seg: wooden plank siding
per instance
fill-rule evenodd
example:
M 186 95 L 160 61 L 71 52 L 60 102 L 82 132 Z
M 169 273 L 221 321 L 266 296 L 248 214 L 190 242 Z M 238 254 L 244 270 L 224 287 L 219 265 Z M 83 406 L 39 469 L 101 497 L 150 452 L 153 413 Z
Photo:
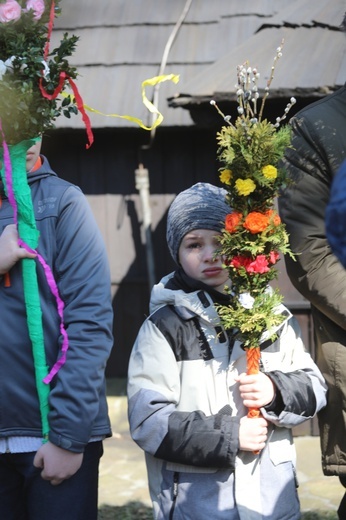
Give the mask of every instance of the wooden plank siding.
M 111 268 L 115 343 L 107 368 L 107 377 L 126 377 L 129 355 L 138 330 L 147 315 L 150 290 L 148 278 L 142 208 L 135 182 L 135 171 L 141 164 L 149 170 L 152 219 L 152 239 L 154 251 L 156 281 L 175 268 L 166 246 L 165 231 L 167 209 L 175 194 L 201 180 L 219 185 L 216 141 L 215 137 L 223 122 L 208 101 L 216 94 L 220 109 L 236 118 L 235 94 L 236 66 L 243 61 L 254 58 L 266 67 L 260 71 L 263 78 L 268 74 L 273 54 L 284 34 L 286 38 L 283 58 L 278 67 L 271 94 L 268 99 L 266 117 L 272 121 L 283 113 L 289 97 L 294 94 L 298 101 L 290 115 L 343 84 L 346 78 L 344 36 L 339 29 L 345 9 L 345 0 L 192 0 L 191 7 L 170 50 L 164 72 L 181 75 L 178 85 L 168 82 L 161 85 L 158 106 L 164 116 L 163 123 L 152 136 L 127 120 L 89 113 L 96 140 L 90 150 L 85 149 L 87 139 L 81 117 L 59 118 L 56 127 L 43 138 L 43 150 L 60 176 L 80 186 L 88 199 L 105 241 Z M 150 117 L 142 102 L 140 82 L 159 73 L 164 48 L 187 0 L 82 0 L 63 0 L 61 16 L 56 21 L 51 45 L 66 32 L 80 36 L 76 52 L 71 58 L 79 73 L 77 84 L 85 104 L 106 114 L 132 115 L 150 124 Z M 282 259 L 279 263 L 279 283 L 285 302 L 300 322 L 307 347 L 314 356 L 313 329 L 309 304 L 291 285 Z M 304 425 L 297 433 L 317 433 L 316 420 Z M 147 95 L 150 100 L 154 90 L 148 88 Z
M 175 268 L 166 245 L 166 216 L 168 208 L 176 193 L 199 181 L 210 182 L 219 185 L 216 149 L 215 131 L 210 129 L 163 129 L 158 134 L 152 149 L 139 151 L 145 136 L 144 131 L 96 130 L 94 146 L 86 152 L 84 145 L 84 133 L 79 131 L 69 132 L 54 131 L 43 139 L 43 152 L 48 156 L 52 166 L 60 176 L 80 186 L 88 199 L 105 241 L 111 268 L 114 315 L 114 329 L 115 345 L 106 373 L 111 377 L 125 377 L 130 352 L 139 327 L 148 314 L 149 290 L 142 209 L 138 192 L 135 187 L 134 171 L 138 166 L 138 156 L 149 171 L 150 181 L 152 221 L 152 235 L 155 263 L 155 281 Z M 285 301 L 297 314 L 309 315 L 309 305 L 288 281 L 283 261 L 280 262 L 279 284 L 285 296 Z M 311 349 L 310 336 L 307 329 L 305 335 Z M 304 328 L 311 327 L 304 320 Z
M 166 217 L 168 208 L 176 193 L 199 181 L 210 182 L 219 185 L 216 149 L 215 131 L 210 129 L 161 129 L 158 133 L 152 149 L 139 154 L 139 149 L 146 140 L 147 135 L 143 131 L 95 130 L 95 143 L 91 149 L 85 151 L 85 135 L 83 131 L 53 131 L 43 139 L 43 151 L 49 158 L 51 165 L 61 177 L 80 186 L 88 199 L 105 241 L 111 269 L 112 291 L 114 315 L 114 347 L 107 366 L 107 378 L 126 377 L 129 356 L 138 331 L 148 312 L 150 288 L 148 282 L 142 211 L 138 193 L 135 188 L 134 171 L 138 166 L 139 157 L 149 171 L 150 178 L 152 221 L 152 237 L 155 261 L 155 277 L 157 282 L 164 275 L 173 270 L 175 266 L 166 246 Z M 283 259 L 278 263 L 279 273 L 278 283 L 284 296 L 284 301 L 300 322 L 306 346 L 314 356 L 313 330 L 309 304 L 292 286 L 287 276 Z M 317 420 L 303 424 L 297 431 L 296 435 L 318 434 Z

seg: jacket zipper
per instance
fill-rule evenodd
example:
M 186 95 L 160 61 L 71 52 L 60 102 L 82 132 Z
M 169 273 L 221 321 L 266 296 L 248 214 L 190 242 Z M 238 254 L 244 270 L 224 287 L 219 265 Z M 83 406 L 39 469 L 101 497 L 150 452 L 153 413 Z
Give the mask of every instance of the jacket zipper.
M 178 494 L 179 472 L 174 472 L 173 479 L 173 491 L 172 504 L 169 516 L 169 520 L 173 520 L 173 517 L 175 509 L 176 501 Z

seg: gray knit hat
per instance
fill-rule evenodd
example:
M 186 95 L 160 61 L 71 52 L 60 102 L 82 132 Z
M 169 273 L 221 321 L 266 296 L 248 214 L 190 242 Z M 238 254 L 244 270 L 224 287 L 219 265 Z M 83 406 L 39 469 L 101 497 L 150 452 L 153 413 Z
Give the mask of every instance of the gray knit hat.
M 205 229 L 214 230 L 219 232 L 223 229 L 226 215 L 231 212 L 231 208 L 227 203 L 225 198 L 227 193 L 225 189 L 214 186 L 208 183 L 202 183 L 200 182 L 180 193 L 177 196 L 173 201 L 169 209 L 167 219 L 167 243 L 171 254 L 176 263 L 178 263 L 178 251 L 183 237 L 189 232 L 196 229 Z

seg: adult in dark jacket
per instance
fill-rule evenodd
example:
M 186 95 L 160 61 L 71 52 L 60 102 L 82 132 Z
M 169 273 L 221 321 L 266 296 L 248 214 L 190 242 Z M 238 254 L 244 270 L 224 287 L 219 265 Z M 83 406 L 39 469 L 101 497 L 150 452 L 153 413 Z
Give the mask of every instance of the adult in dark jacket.
M 281 216 L 287 227 L 293 252 L 297 254 L 295 262 L 287 256 L 286 261 L 287 272 L 293 284 L 311 304 L 317 350 L 317 362 L 328 384 L 328 405 L 319 414 L 323 471 L 325 475 L 339 475 L 341 482 L 346 486 L 346 276 L 344 268 L 333 253 L 326 237 L 325 224 L 325 214 L 330 195 L 330 188 L 335 175 L 346 156 L 346 86 L 301 110 L 290 122 L 293 132 L 292 148 L 288 149 L 284 160 L 284 164 L 293 182 L 284 190 L 279 198 L 279 207 Z M 340 518 L 346 518 L 346 499 L 345 496 L 339 510 Z
M 0 355 L 0 518 L 8 520 L 62 520 L 97 520 L 98 467 L 102 449 L 102 440 L 111 434 L 105 391 L 105 365 L 112 346 L 112 314 L 109 268 L 104 244 L 89 206 L 80 189 L 61 179 L 52 171 L 46 158 L 40 155 L 40 141 L 29 150 L 27 157 L 28 182 L 30 187 L 36 222 L 40 235 L 37 251 L 52 270 L 64 307 L 63 319 L 68 338 L 67 360 L 52 380 L 49 397 L 49 439 L 43 443 L 41 418 L 37 393 L 31 341 L 29 337 L 20 258 L 24 256 L 13 242 L 16 238 L 12 206 L 1 189 L 2 203 L 0 209 L 0 247 L 6 247 L 7 254 L 0 254 L 0 275 L 9 268 L 9 284 L 6 277 L 0 276 L 0 301 L 1 317 Z M 42 316 L 45 352 L 49 370 L 61 355 L 62 333 L 56 301 L 50 291 L 42 265 L 37 260 L 37 274 Z

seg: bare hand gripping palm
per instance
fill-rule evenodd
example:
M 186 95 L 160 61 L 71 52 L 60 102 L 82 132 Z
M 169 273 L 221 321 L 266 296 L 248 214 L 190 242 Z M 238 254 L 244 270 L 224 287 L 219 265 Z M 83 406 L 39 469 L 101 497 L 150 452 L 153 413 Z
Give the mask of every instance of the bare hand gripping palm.
M 0 275 L 2 275 L 9 271 L 18 261 L 24 258 L 35 258 L 35 254 L 30 253 L 23 248 L 18 245 L 18 233 L 15 224 L 10 224 L 4 228 L 4 230 L 0 237 Z

